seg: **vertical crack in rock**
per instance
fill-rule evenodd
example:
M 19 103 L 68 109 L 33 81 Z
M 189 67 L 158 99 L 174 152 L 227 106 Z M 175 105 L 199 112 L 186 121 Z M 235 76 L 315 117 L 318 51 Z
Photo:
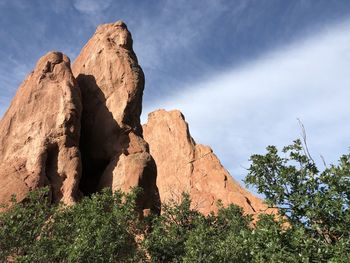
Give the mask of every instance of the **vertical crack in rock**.
M 47 150 L 47 155 L 45 165 L 45 173 L 46 177 L 48 180 L 51 187 L 51 192 L 52 200 L 53 202 L 57 202 L 62 199 L 62 195 L 61 190 L 63 184 L 64 178 L 61 177 L 58 172 L 58 155 L 59 151 L 57 143 L 53 145 L 49 146 Z

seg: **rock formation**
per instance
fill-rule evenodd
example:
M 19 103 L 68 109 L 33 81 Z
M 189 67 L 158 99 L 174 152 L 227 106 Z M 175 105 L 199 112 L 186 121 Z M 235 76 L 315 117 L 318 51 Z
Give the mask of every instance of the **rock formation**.
M 259 199 L 243 188 L 234 180 L 223 166 L 210 148 L 204 145 L 196 144 L 190 135 L 188 126 L 183 115 L 177 110 L 171 111 L 159 110 L 148 114 L 148 123 L 143 126 L 145 140 L 149 143 L 151 154 L 155 160 L 158 170 L 157 183 L 162 203 L 171 200 L 178 201 L 183 191 L 190 194 L 193 202 L 192 206 L 205 214 L 217 211 L 217 201 L 221 200 L 224 207 L 232 203 L 240 206 L 244 209 L 245 213 L 252 214 L 257 214 L 268 209 L 261 199 Z
M 158 213 L 160 208 L 160 197 L 163 202 L 179 198 L 183 191 L 190 193 L 195 207 L 206 214 L 217 209 L 216 201 L 220 199 L 226 205 L 232 203 L 242 206 L 246 213 L 255 214 L 266 208 L 262 201 L 241 187 L 227 172 L 209 147 L 196 144 L 189 134 L 188 127 L 181 112 L 160 110 L 150 114 L 148 123 L 144 127 L 144 135 L 140 120 L 144 82 L 144 76 L 132 48 L 132 38 L 124 22 L 118 22 L 99 26 L 93 36 L 84 47 L 70 70 L 70 60 L 60 52 L 51 52 L 40 59 L 35 69 L 21 85 L 10 107 L 0 122 L 0 203 L 8 203 L 12 194 L 16 194 L 18 202 L 23 200 L 29 191 L 42 186 L 49 185 L 53 202 L 75 203 L 82 195 L 89 195 L 105 187 L 109 187 L 115 190 L 129 191 L 131 187 L 137 186 L 143 188 L 143 193 L 137 201 L 140 209 L 146 212 Z
M 79 196 L 78 184 L 81 173 L 81 167 L 80 156 L 78 147 L 80 134 L 81 98 L 80 91 L 71 71 L 69 58 L 60 52 L 50 52 L 39 60 L 34 70 L 21 85 L 9 108 L 0 123 L 0 204 L 8 203 L 12 194 L 16 194 L 17 201 L 21 201 L 31 189 L 47 185 L 51 185 L 52 198 L 54 202 L 62 201 L 68 204 L 73 203 Z
M 100 25 L 93 36 L 84 47 L 74 63 L 72 68 L 82 92 L 83 104 L 81 143 L 81 148 L 83 164 L 83 173 L 81 183 L 81 189 L 85 194 L 89 194 L 104 187 L 110 187 L 114 190 L 119 189 L 127 191 L 132 187 L 139 186 L 143 188 L 144 196 L 140 200 L 140 206 L 144 209 L 149 209 L 155 211 L 159 209 L 159 197 L 156 185 L 156 169 L 154 161 L 149 152 L 148 146 L 142 137 L 142 128 L 140 122 L 140 116 L 142 108 L 142 98 L 144 86 L 144 74 L 133 51 L 131 35 L 123 22 L 119 21 L 113 24 Z

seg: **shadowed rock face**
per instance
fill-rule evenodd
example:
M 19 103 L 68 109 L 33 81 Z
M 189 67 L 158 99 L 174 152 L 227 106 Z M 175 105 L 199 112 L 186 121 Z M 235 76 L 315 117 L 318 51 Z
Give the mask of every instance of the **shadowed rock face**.
M 47 185 L 51 185 L 52 198 L 54 202 L 62 201 L 67 204 L 74 203 L 80 194 L 78 187 L 79 180 L 81 173 L 81 164 L 78 146 L 80 134 L 81 94 L 70 68 L 70 62 L 67 56 L 58 52 L 50 52 L 39 60 L 34 70 L 21 85 L 9 108 L 0 122 L 0 203 L 7 203 L 10 199 L 12 194 L 16 194 L 17 200 L 21 201 L 31 189 Z
M 159 197 L 156 185 L 156 169 L 154 161 L 150 155 L 147 143 L 142 139 L 142 128 L 140 124 L 140 116 L 142 108 L 142 98 L 144 86 L 144 77 L 143 72 L 132 49 L 132 38 L 124 22 L 119 21 L 113 24 L 100 25 L 93 36 L 84 47 L 74 63 L 72 68 L 82 92 L 83 103 L 81 145 L 83 172 L 80 188 L 87 195 L 105 187 L 110 187 L 114 190 L 118 189 L 129 191 L 131 187 L 139 186 L 143 188 L 144 196 L 139 201 L 142 209 L 159 210 Z
M 186 192 L 190 194 L 193 202 L 192 206 L 205 214 L 217 211 L 216 201 L 221 200 L 224 206 L 226 206 L 232 203 L 241 206 L 247 214 L 258 214 L 262 212 L 266 212 L 267 207 L 262 200 L 256 197 L 239 185 L 222 165 L 211 149 L 205 145 L 196 144 L 190 135 L 188 127 L 183 115 L 177 110 L 171 111 L 159 110 L 149 114 L 147 123 L 143 127 L 145 140 L 149 143 L 151 153 L 155 160 L 158 172 L 157 183 L 162 203 L 171 200 L 179 200 L 182 192 Z

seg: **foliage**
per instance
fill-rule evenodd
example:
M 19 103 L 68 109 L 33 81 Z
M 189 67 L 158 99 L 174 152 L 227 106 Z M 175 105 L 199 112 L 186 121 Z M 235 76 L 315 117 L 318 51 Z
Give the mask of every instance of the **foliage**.
M 48 197 L 48 188 L 44 188 L 39 190 L 31 192 L 29 194 L 25 201 L 19 204 L 16 204 L 16 200 L 14 196 L 12 200 L 11 209 L 6 212 L 0 213 L 0 261 L 4 261 L 9 257 L 13 255 L 20 257 L 27 254 L 35 253 L 35 248 L 32 244 L 36 242 L 38 236 L 40 236 L 41 230 L 48 219 L 55 209 L 49 206 Z
M 106 190 L 89 198 L 85 198 L 77 205 L 65 207 L 61 206 L 49 206 L 46 198 L 42 203 L 42 190 L 31 193 L 28 202 L 16 205 L 6 213 L 1 214 L 0 220 L 1 224 L 0 239 L 1 248 L 0 261 L 12 258 L 19 262 L 137 262 L 144 258 L 144 253 L 139 247 L 135 237 L 142 232 L 138 224 L 138 216 L 135 203 L 136 191 L 128 194 Z
M 309 254 L 311 259 L 318 261 L 342 262 L 349 259 L 350 255 L 350 214 L 349 209 L 350 187 L 350 155 L 344 155 L 339 159 L 339 164 L 326 167 L 323 171 L 319 171 L 306 146 L 298 139 L 292 144 L 282 149 L 283 157 L 280 156 L 275 146 L 268 146 L 266 155 L 255 155 L 251 157 L 252 162 L 246 182 L 257 187 L 258 191 L 266 196 L 266 200 L 271 206 L 279 208 L 282 216 L 288 219 L 290 225 L 294 235 L 299 236 L 306 242 L 291 239 L 292 245 L 296 243 L 295 251 L 299 250 Z
M 21 262 L 237 262 L 291 262 L 350 262 L 350 216 L 349 211 L 350 181 L 350 155 L 345 155 L 340 158 L 338 165 L 331 165 L 320 172 L 301 140 L 296 140 L 292 145 L 285 147 L 280 154 L 275 146 L 268 146 L 266 155 L 253 155 L 246 183 L 255 186 L 260 193 L 264 194 L 269 205 L 279 209 L 280 216 L 261 215 L 253 220 L 251 216 L 243 214 L 242 208 L 232 205 L 224 207 L 218 203 L 218 213 L 205 216 L 191 208 L 191 201 L 189 195 L 184 193 L 180 202 L 171 202 L 162 206 L 162 215 L 140 218 L 135 202 L 138 189 L 128 194 L 106 190 L 92 196 L 83 198 L 81 202 L 73 206 L 50 205 L 47 188 L 31 192 L 26 200 L 20 204 L 13 203 L 11 208 L 0 214 L 0 262 L 10 261 Z
M 183 194 L 182 201 L 178 204 L 174 202 L 164 206 L 162 215 L 153 219 L 152 230 L 145 238 L 144 245 L 151 257 L 152 262 L 249 262 L 244 259 L 248 258 L 249 250 L 245 243 L 248 239 L 249 226 L 251 218 L 242 214 L 242 209 L 236 206 L 232 205 L 227 208 L 221 207 L 217 215 L 212 214 L 205 216 L 194 210 L 190 207 L 191 202 L 188 194 Z
M 203 216 L 198 212 L 190 209 L 190 200 L 189 195 L 183 193 L 183 198 L 181 203 L 176 205 L 175 201 L 168 205 L 163 205 L 163 214 L 158 217 L 154 217 L 152 224 L 152 230 L 147 237 L 144 244 L 151 257 L 153 262 L 180 262 L 181 257 L 184 253 L 185 249 L 185 242 L 188 238 L 189 234 L 195 226 L 196 222 L 200 220 Z

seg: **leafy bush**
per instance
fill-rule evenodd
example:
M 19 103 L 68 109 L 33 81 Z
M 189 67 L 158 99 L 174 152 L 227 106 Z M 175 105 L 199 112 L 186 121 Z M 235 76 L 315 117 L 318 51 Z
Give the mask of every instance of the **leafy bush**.
M 21 262 L 243 262 L 350 262 L 350 217 L 349 208 L 350 186 L 350 154 L 341 157 L 338 165 L 332 165 L 320 171 L 300 140 L 296 140 L 293 144 L 284 148 L 281 155 L 275 146 L 268 146 L 266 155 L 253 155 L 246 182 L 255 186 L 259 192 L 265 195 L 268 204 L 279 209 L 281 216 L 260 215 L 258 221 L 254 222 L 251 216 L 243 214 L 242 208 L 232 205 L 225 207 L 219 204 L 219 213 L 205 216 L 192 209 L 189 194 L 183 194 L 181 202 L 173 202 L 163 205 L 161 216 L 140 217 L 135 204 L 137 190 L 127 194 L 105 190 L 101 193 L 86 198 L 72 207 L 50 205 L 47 188 L 31 192 L 26 200 L 19 204 L 13 203 L 12 208 L 0 214 L 0 262 L 10 261 Z
M 12 258 L 20 262 L 134 262 L 144 259 L 144 254 L 137 242 L 136 237 L 143 232 L 140 227 L 135 203 L 136 191 L 128 194 L 106 190 L 89 198 L 84 198 L 79 204 L 67 207 L 59 206 L 49 206 L 48 199 L 44 197 L 45 190 L 31 192 L 27 202 L 15 205 L 13 209 L 0 215 L 0 246 L 1 250 L 0 259 L 4 261 Z
M 268 146 L 266 155 L 255 155 L 251 157 L 252 162 L 245 182 L 258 188 L 258 192 L 266 195 L 266 201 L 273 207 L 277 207 L 283 217 L 287 218 L 291 228 L 287 231 L 291 236 L 287 241 L 288 247 L 299 253 L 304 262 L 350 262 L 350 213 L 349 209 L 350 191 L 350 155 L 344 155 L 339 159 L 339 164 L 326 167 L 323 171 L 319 171 L 306 146 L 298 139 L 292 144 L 282 149 L 283 158 L 279 155 L 276 146 Z
M 55 208 L 50 206 L 47 195 L 48 191 L 47 187 L 36 191 L 30 192 L 28 196 L 24 202 L 17 204 L 15 197 L 13 197 L 11 207 L 7 212 L 0 213 L 0 261 L 5 261 L 14 256 L 19 258 L 26 255 L 35 253 L 35 244 L 45 223 L 52 214 Z

